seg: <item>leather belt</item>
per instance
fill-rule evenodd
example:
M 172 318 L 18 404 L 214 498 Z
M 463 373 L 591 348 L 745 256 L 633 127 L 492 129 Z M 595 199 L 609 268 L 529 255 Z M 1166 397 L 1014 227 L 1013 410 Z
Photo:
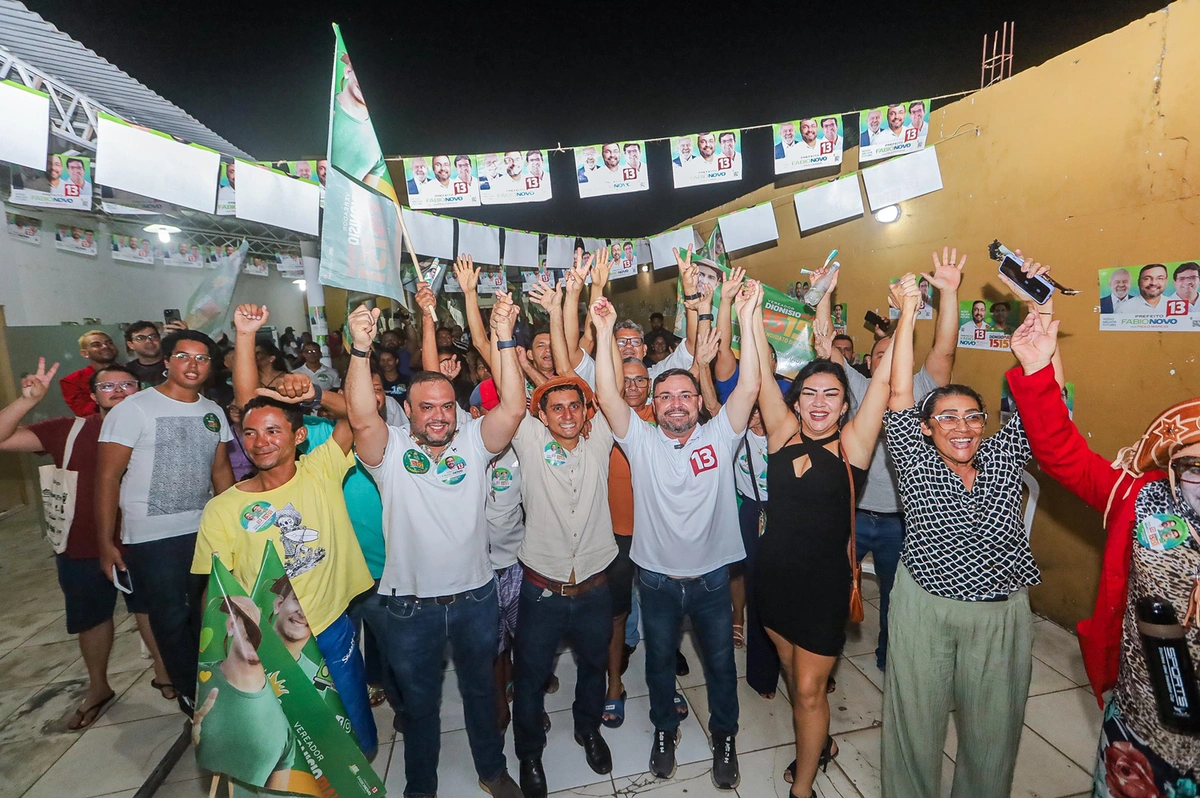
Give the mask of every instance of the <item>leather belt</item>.
M 432 597 L 418 597 L 414 595 L 397 596 L 395 597 L 417 602 L 415 603 L 428 602 L 433 602 L 439 605 L 445 606 L 450 605 L 463 598 L 473 591 L 464 591 L 456 594 Z
M 536 587 L 545 590 L 549 590 L 552 594 L 568 597 L 576 596 L 606 584 L 608 580 L 606 572 L 601 571 L 580 583 L 563 583 L 548 578 L 525 566 L 524 571 L 524 578 Z
M 873 517 L 884 518 L 902 518 L 903 514 L 900 512 L 882 512 L 865 509 L 860 507 L 857 511 Z

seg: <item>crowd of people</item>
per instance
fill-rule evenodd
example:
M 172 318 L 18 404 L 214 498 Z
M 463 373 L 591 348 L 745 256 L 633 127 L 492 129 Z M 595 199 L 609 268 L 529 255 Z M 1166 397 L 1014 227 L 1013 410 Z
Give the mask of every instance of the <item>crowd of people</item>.
M 426 284 L 415 295 L 419 318 L 360 305 L 328 340 L 330 358 L 308 334 L 263 335 L 270 311 L 247 303 L 233 311 L 233 340 L 216 341 L 179 323 L 136 322 L 125 328 L 126 363 L 108 334 L 92 330 L 78 340 L 87 366 L 57 381 L 73 416 L 19 426 L 50 390 L 59 367 L 40 361 L 15 402 L 0 410 L 0 451 L 42 452 L 78 475 L 74 517 L 58 565 L 69 633 L 78 635 L 91 686 L 67 726 L 89 727 L 116 697 L 105 676 L 119 589 L 154 659 L 154 687 L 207 724 L 221 702 L 195 707 L 200 611 L 214 557 L 249 591 L 259 578 L 264 542 L 276 546 L 291 587 L 279 595 L 299 643 L 315 638 L 360 749 L 372 757 L 378 742 L 372 707 L 387 702 L 404 737 L 405 797 L 437 794 L 444 664 L 452 656 L 479 786 L 493 796 L 537 798 L 557 789 L 543 768 L 556 657 L 565 642 L 574 656 L 573 734 L 590 769 L 605 775 L 614 767 L 602 730 L 625 722 L 624 670 L 642 645 L 650 707 L 649 772 L 672 779 L 681 721 L 691 711 L 675 680 L 690 667 L 679 648 L 685 621 L 695 633 L 705 673 L 713 784 L 724 791 L 739 785 L 736 649 L 745 647 L 749 687 L 772 701 L 782 671 L 792 708 L 796 758 L 781 774 L 794 798 L 813 796 L 816 774 L 839 754 L 829 730 L 832 674 L 850 623 L 861 620 L 860 561 L 871 553 L 881 592 L 876 664 L 885 673 L 881 779 L 886 797 L 938 795 L 949 714 L 955 710 L 958 746 L 952 796 L 1009 795 L 1032 668 L 1032 622 L 1027 589 L 1041 580 L 1022 515 L 1023 472 L 1030 460 L 1105 514 L 1109 537 L 1097 614 L 1081 627 L 1085 661 L 1097 697 L 1110 690 L 1097 763 L 1096 795 L 1175 794 L 1128 791 L 1130 783 L 1184 784 L 1200 765 L 1200 743 L 1160 720 L 1139 640 L 1135 603 L 1152 595 L 1194 614 L 1200 557 L 1200 399 L 1164 412 L 1114 466 L 1088 448 L 1065 408 L 1053 302 L 1033 305 L 1010 341 L 1019 365 L 1007 374 L 1017 410 L 991 437 L 980 393 L 952 379 L 958 331 L 958 290 L 966 257 L 948 249 L 934 254 L 929 272 L 899 275 L 888 296 L 899 317 L 858 363 L 852 337 L 833 334 L 832 286 L 818 305 L 812 327 L 816 357 L 792 379 L 779 375 L 762 323 L 763 286 L 734 267 L 713 290 L 689 252 L 676 252 L 688 331 L 681 341 L 652 316 L 650 331 L 618 315 L 606 296 L 609 251 L 577 257 L 559 285 L 538 285 L 524 310 L 502 291 L 485 312 L 477 294 L 479 271 L 466 255 L 454 264 L 465 302 L 466 331 L 438 318 L 437 298 Z M 935 340 L 919 369 L 912 335 L 926 284 L 938 290 Z M 1175 546 L 1147 543 L 1146 519 L 1168 517 L 1189 528 Z M 510 722 L 518 761 L 514 780 L 503 750 Z M 1049 268 L 1026 258 L 1025 274 L 1044 275 Z M 1186 632 L 1191 656 L 1200 655 L 1200 637 Z M 226 600 L 231 628 L 244 612 Z M 744 333 L 733 349 L 733 319 Z

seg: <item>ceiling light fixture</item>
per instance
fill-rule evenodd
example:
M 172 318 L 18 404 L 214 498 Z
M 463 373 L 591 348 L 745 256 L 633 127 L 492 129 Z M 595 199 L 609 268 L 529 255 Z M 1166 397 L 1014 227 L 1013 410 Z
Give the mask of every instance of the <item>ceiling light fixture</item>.
M 156 234 L 160 242 L 167 243 L 171 242 L 170 234 L 182 232 L 179 227 L 163 224 L 155 223 L 144 226 L 143 230 L 149 233 Z

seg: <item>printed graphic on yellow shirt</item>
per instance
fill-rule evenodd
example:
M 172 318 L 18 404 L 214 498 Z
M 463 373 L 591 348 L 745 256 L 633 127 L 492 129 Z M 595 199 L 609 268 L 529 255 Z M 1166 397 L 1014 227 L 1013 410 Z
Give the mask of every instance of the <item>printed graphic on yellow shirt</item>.
M 279 529 L 281 542 L 284 549 L 284 566 L 288 578 L 294 578 L 311 570 L 326 558 L 326 551 L 324 547 L 308 545 L 320 539 L 320 532 L 305 525 L 301 514 L 290 502 L 277 512 L 269 502 L 257 501 L 243 508 L 239 515 L 243 528 L 252 533 L 262 531 L 273 525 Z

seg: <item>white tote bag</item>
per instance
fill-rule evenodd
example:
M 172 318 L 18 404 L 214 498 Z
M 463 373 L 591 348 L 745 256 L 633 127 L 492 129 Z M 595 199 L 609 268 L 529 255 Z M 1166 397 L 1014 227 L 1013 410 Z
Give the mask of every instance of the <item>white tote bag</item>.
M 62 463 L 63 467 L 59 468 L 52 464 L 39 467 L 39 478 L 41 487 L 47 538 L 57 553 L 63 553 L 67 546 L 69 532 L 74 518 L 78 472 L 69 469 L 73 448 L 77 437 L 85 422 L 85 418 L 76 418 L 67 437 Z

